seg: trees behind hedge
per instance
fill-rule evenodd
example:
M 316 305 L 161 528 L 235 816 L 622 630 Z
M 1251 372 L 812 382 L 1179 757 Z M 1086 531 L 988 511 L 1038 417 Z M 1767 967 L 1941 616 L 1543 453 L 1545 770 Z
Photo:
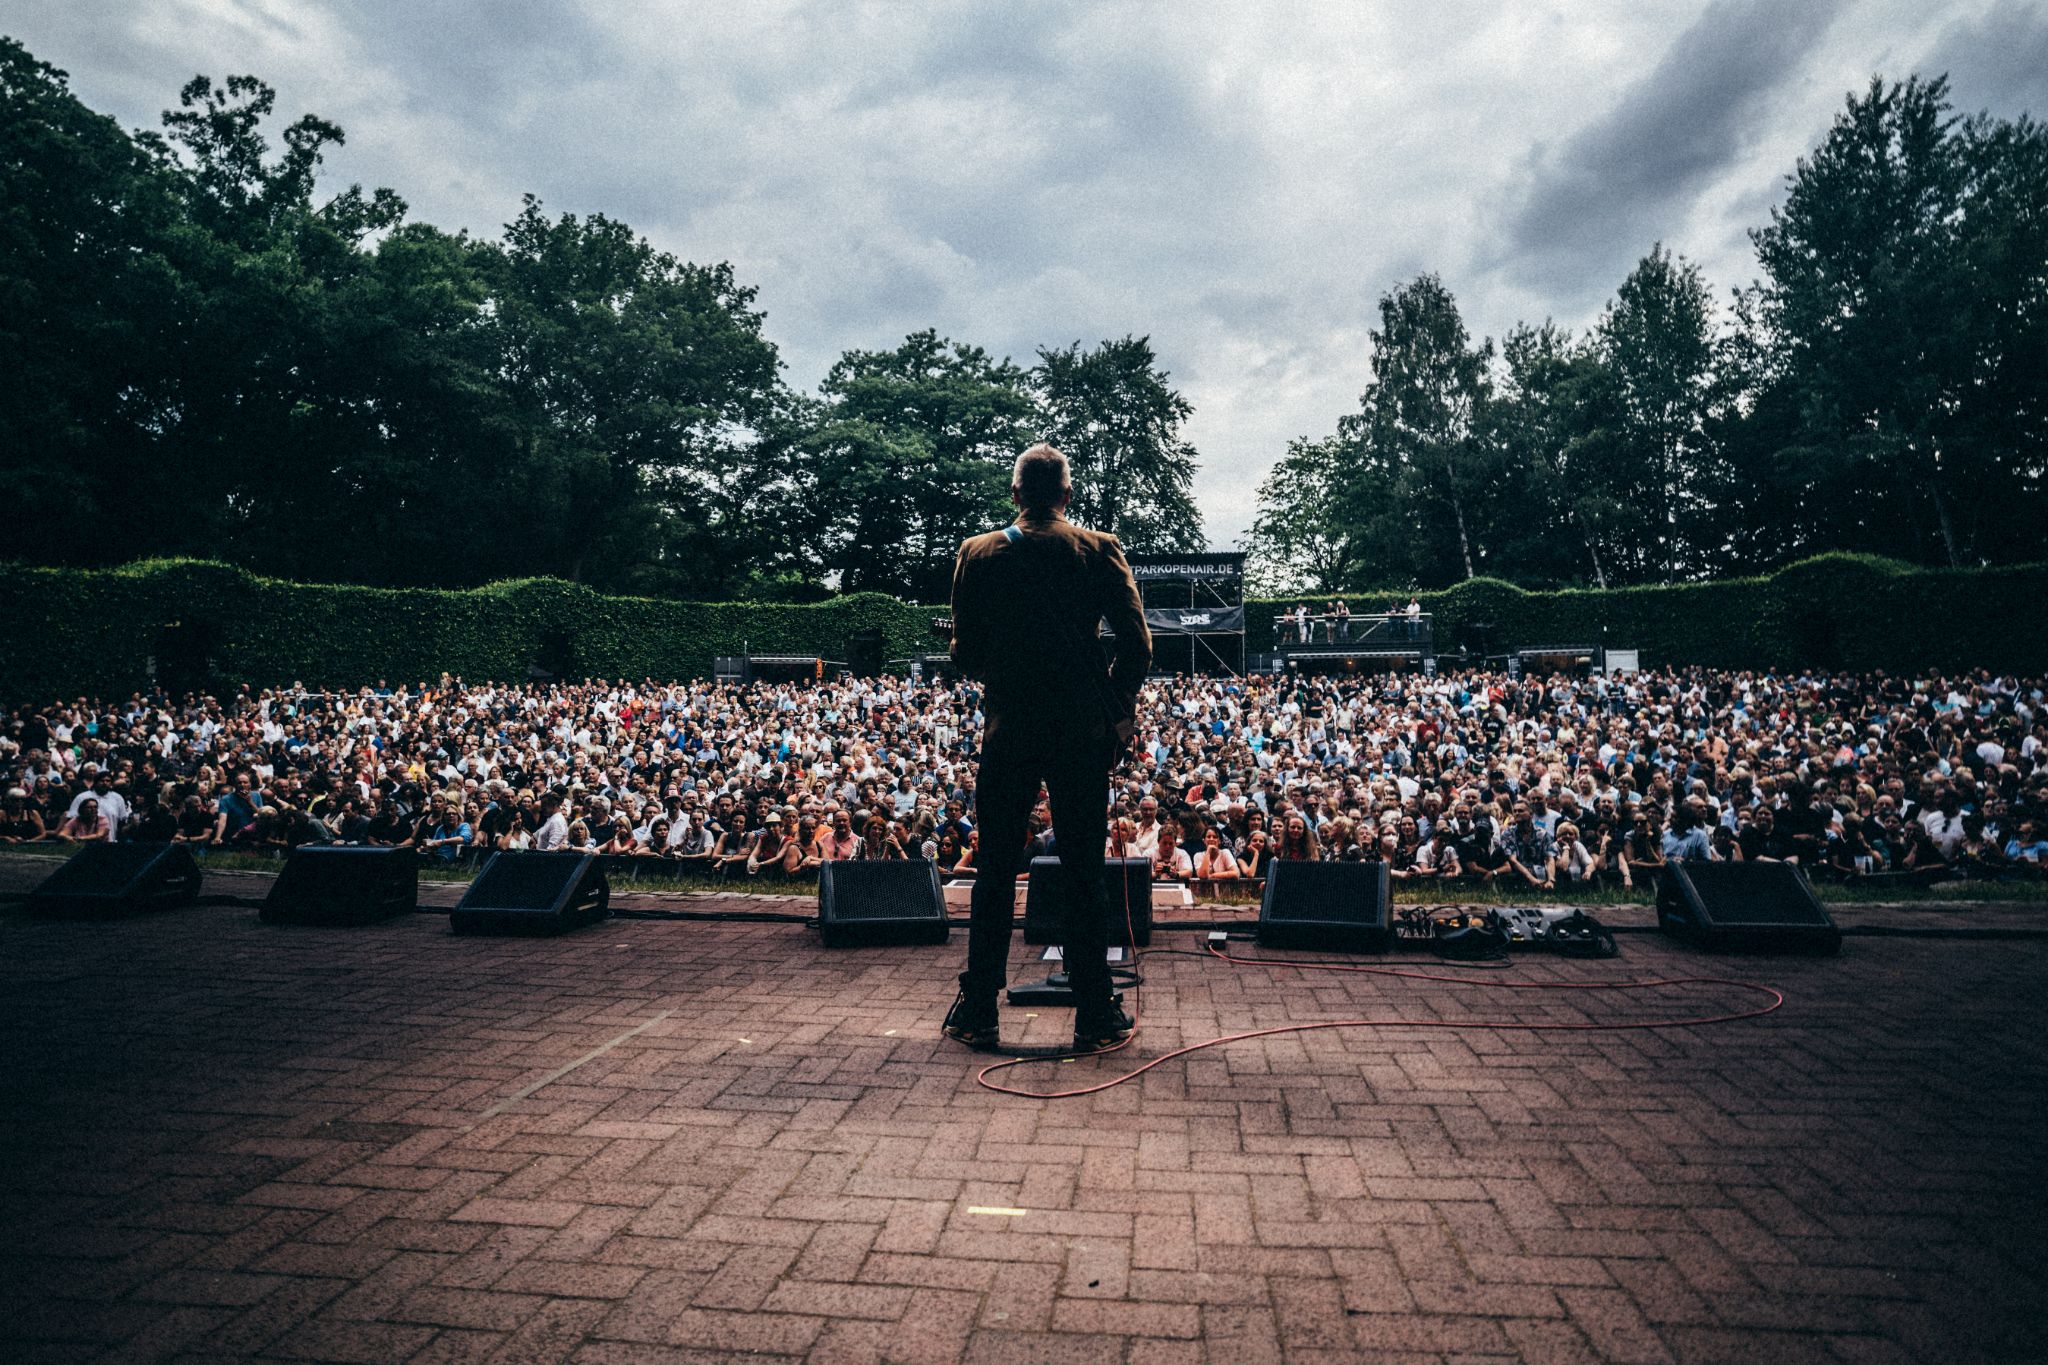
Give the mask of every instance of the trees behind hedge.
M 416 223 L 392 190 L 322 190 L 319 171 L 343 130 L 308 114 L 277 131 L 274 93 L 253 77 L 190 81 L 159 131 L 129 133 L 77 101 L 60 72 L 0 38 L 0 476 L 13 499 L 0 524 L 0 560 L 98 566 L 157 554 L 211 557 L 283 577 L 396 586 L 463 586 L 537 574 L 661 597 L 805 600 L 862 588 L 939 601 L 956 540 L 1002 519 L 1008 463 L 1028 440 L 1050 437 L 1075 460 L 1082 521 L 1116 531 L 1134 553 L 1202 547 L 1187 403 L 1143 336 L 1041 348 L 1028 367 L 931 331 L 841 356 L 814 395 L 792 389 L 751 289 L 727 265 L 680 262 L 609 216 L 551 214 L 530 197 L 497 238 Z M 1424 274 L 1384 295 L 1359 405 L 1324 437 L 1293 442 L 1264 483 L 1250 539 L 1255 577 L 1270 591 L 1442 585 L 1488 574 L 1532 586 L 1623 585 L 1752 572 L 1833 548 L 1953 565 L 2031 561 L 2048 552 L 2048 133 L 2028 119 L 1953 118 L 1943 82 L 1911 80 L 1856 94 L 1754 239 L 1764 276 L 1718 311 L 1697 267 L 1655 246 L 1581 335 L 1544 323 L 1474 340 L 1442 279 Z
M 926 331 L 889 350 L 847 352 L 812 399 L 790 389 L 751 288 L 727 265 L 680 262 L 608 215 L 551 215 L 531 196 L 496 240 L 415 223 L 392 190 L 321 192 L 318 171 L 344 131 L 310 114 L 274 133 L 275 93 L 252 76 L 188 82 L 160 132 L 127 133 L 74 98 L 62 73 L 0 38 L 0 370 L 0 476 L 18 499 L 0 525 L 0 559 L 95 566 L 166 554 L 216 558 L 282 577 L 396 586 L 461 586 L 535 574 L 667 597 L 811 599 L 834 587 L 943 598 L 957 540 L 1001 521 L 1009 462 L 1029 439 L 1057 431 L 1079 466 L 1110 468 L 1149 498 L 1122 518 L 1134 551 L 1202 543 L 1190 489 L 1196 454 L 1179 434 L 1189 410 L 1136 338 L 1047 353 L 1033 370 Z
M 1752 236 L 1763 275 L 1718 316 L 1699 268 L 1656 245 L 1623 282 L 1596 325 L 1578 337 L 1548 324 L 1513 328 L 1498 348 L 1468 339 L 1454 299 L 1433 274 L 1399 286 L 1382 297 L 1368 385 L 1333 437 L 1301 441 L 1264 484 L 1250 547 L 1266 588 L 1320 592 L 1400 581 L 1431 588 L 1486 574 L 1536 586 L 1672 582 L 1759 570 L 1831 548 L 1956 567 L 2048 557 L 2048 129 L 2028 119 L 1955 118 L 1944 81 L 1911 79 L 1854 93 L 1822 142 L 1790 175 L 1784 201 Z
M 885 659 L 901 659 L 928 647 L 927 609 L 880 594 L 850 594 L 815 603 L 672 602 L 601 594 L 584 585 L 529 579 L 464 592 L 282 583 L 214 562 L 158 561 L 110 569 L 0 567 L 0 697 L 18 701 L 85 695 L 122 696 L 156 678 L 171 689 L 304 683 L 317 688 L 432 679 L 446 671 L 474 679 L 523 680 L 537 666 L 559 676 L 683 678 L 708 675 L 715 657 L 743 651 L 853 658 L 863 634 L 879 631 Z M 1612 645 L 1640 649 L 1644 664 L 1901 672 L 1985 668 L 2036 677 L 2048 664 L 2048 621 L 2011 605 L 2048 598 L 2048 564 L 1971 570 L 1923 569 L 1867 556 L 1826 555 L 1791 565 L 1768 577 L 1617 589 L 1532 592 L 1484 576 L 1419 596 L 1435 621 L 1439 648 Z M 1248 601 L 1249 647 L 1270 649 L 1274 621 L 1303 598 Z M 1385 593 L 1358 598 L 1361 610 L 1385 601 Z M 1908 623 L 1900 628 L 1869 629 L 1868 622 Z

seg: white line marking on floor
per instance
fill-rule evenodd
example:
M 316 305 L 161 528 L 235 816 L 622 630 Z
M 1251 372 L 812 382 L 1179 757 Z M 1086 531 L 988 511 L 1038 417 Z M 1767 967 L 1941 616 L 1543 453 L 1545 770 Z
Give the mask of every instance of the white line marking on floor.
M 513 1105 L 525 1099 L 583 1065 L 601 1056 L 672 1015 L 673 1010 L 664 1010 L 641 1024 L 618 1035 L 579 1058 L 559 1068 L 502 1100 L 481 1115 L 479 1121 L 500 1115 Z

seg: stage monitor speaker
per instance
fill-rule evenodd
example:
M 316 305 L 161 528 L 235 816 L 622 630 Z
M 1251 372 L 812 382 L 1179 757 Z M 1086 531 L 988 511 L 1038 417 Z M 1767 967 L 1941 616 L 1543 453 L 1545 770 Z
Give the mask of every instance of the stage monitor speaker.
M 1704 948 L 1832 954 L 1840 950 L 1841 932 L 1817 899 L 1803 871 L 1794 864 L 1779 862 L 1706 863 L 1669 863 L 1663 870 L 1658 889 L 1658 923 L 1663 932 Z
M 108 919 L 189 904 L 200 894 L 201 873 L 188 847 L 174 843 L 116 843 L 97 841 L 84 845 L 31 892 L 27 905 L 31 914 L 47 918 Z
M 924 859 L 826 861 L 821 865 L 819 887 L 819 925 L 825 946 L 833 948 L 893 944 L 944 944 L 950 932 L 936 865 Z
M 258 914 L 263 923 L 337 926 L 362 925 L 409 912 L 416 909 L 419 859 L 414 849 L 373 846 L 306 845 L 292 851 Z
M 1104 889 L 1108 904 L 1109 922 L 1108 944 L 1118 946 L 1149 946 L 1152 938 L 1152 863 L 1143 857 L 1104 860 Z M 1032 858 L 1026 898 L 1024 934 L 1026 944 L 1043 946 L 1063 943 L 1063 914 L 1072 894 L 1057 856 Z
M 451 929 L 458 934 L 550 935 L 562 933 L 603 919 L 609 914 L 609 886 L 601 858 L 588 853 L 511 851 L 494 853 L 451 914 Z
M 1346 952 L 1385 950 L 1391 937 L 1391 902 L 1388 869 L 1384 862 L 1330 862 L 1299 860 L 1269 861 L 1256 938 L 1263 946 Z

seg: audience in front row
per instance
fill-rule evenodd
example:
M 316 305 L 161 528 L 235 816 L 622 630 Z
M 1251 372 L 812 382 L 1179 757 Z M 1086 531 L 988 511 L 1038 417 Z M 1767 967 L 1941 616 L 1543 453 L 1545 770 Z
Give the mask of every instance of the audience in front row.
M 1109 855 L 1151 860 L 1155 876 L 1208 890 L 1263 878 L 1271 858 L 1385 862 L 1391 876 L 1544 891 L 1645 885 L 1670 860 L 1781 860 L 1842 880 L 2041 877 L 2048 855 L 2048 719 L 2043 680 L 1977 675 L 1922 678 L 1677 669 L 1608 678 L 1493 674 L 1158 679 L 1143 689 L 1137 745 L 1111 778 Z M 227 698 L 149 695 L 0 710 L 0 843 L 141 839 L 264 853 L 312 842 L 395 844 L 447 865 L 508 849 L 579 849 L 737 880 L 807 879 L 825 860 L 926 858 L 948 876 L 973 876 L 978 838 L 972 813 L 981 698 L 975 685 L 874 678 L 795 684 L 471 684 L 446 676 L 432 685 L 339 692 L 245 688 Z M 1057 833 L 1043 809 L 1034 823 L 1034 850 L 1056 851 Z

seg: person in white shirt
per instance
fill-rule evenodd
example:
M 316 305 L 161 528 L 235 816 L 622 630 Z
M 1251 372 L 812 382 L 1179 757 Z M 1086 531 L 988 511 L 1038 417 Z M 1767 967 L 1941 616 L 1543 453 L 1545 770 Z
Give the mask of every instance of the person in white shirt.
M 1935 806 L 1923 810 L 1919 815 L 1919 822 L 1940 851 L 1944 860 L 1952 861 L 1965 838 L 1964 824 L 1958 795 L 1951 789 L 1943 792 Z
M 1448 821 L 1435 822 L 1430 838 L 1417 851 L 1414 871 L 1411 875 L 1434 877 L 1446 880 L 1454 879 L 1461 875 L 1462 867 L 1452 838 L 1453 832 Z
M 1147 797 L 1139 805 L 1139 820 L 1130 843 L 1130 856 L 1156 860 L 1161 842 L 1161 828 L 1157 818 L 1157 799 Z
M 124 798 L 112 788 L 110 775 L 104 770 L 99 770 L 92 778 L 87 789 L 74 798 L 67 812 L 67 817 L 76 818 L 84 801 L 95 800 L 99 813 L 107 818 L 107 839 L 116 839 L 121 828 L 131 815 L 130 807 Z
M 1153 876 L 1155 880 L 1185 882 L 1191 878 L 1193 870 L 1192 860 L 1186 850 L 1175 843 L 1161 842 L 1153 860 Z
M 565 848 L 568 842 L 569 825 L 561 809 L 562 801 L 560 795 L 550 792 L 542 798 L 543 822 L 534 839 L 534 848 L 538 851 L 555 851 Z
M 1221 833 L 1213 824 L 1204 829 L 1203 837 L 1204 845 L 1202 852 L 1192 861 L 1191 872 L 1195 879 L 1206 882 L 1235 881 L 1241 874 L 1232 852 L 1223 845 Z M 1185 849 L 1177 850 L 1185 857 Z

